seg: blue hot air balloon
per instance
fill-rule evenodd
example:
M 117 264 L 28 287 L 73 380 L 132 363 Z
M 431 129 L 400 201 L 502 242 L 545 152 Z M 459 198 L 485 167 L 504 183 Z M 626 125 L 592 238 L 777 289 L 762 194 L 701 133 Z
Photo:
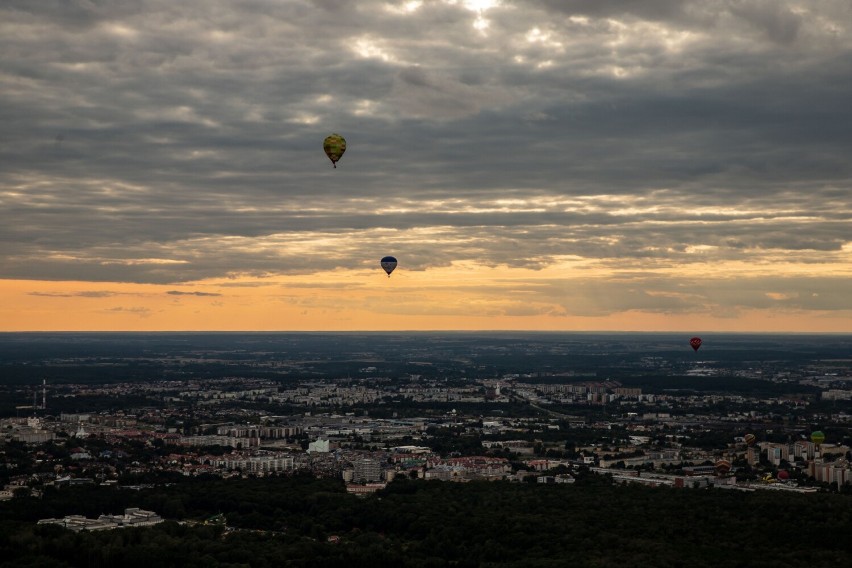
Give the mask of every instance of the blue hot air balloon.
M 396 268 L 397 264 L 397 259 L 392 256 L 384 256 L 380 262 L 381 266 L 385 271 L 389 278 L 391 273 Z

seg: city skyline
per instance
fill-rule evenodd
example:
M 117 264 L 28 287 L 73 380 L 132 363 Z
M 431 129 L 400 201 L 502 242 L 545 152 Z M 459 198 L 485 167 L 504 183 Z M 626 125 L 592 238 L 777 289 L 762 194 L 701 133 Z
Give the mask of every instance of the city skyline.
M 852 8 L 843 0 L 755 2 L 674 0 L 583 2 L 468 0 L 407 1 L 257 0 L 239 3 L 7 2 L 0 9 L 0 247 L 0 331 L 310 330 L 314 331 L 473 330 L 744 332 L 852 332 L 851 152 Z M 335 131 L 347 138 L 347 151 L 334 169 L 322 150 L 322 140 Z M 389 279 L 378 263 L 388 254 L 400 262 Z

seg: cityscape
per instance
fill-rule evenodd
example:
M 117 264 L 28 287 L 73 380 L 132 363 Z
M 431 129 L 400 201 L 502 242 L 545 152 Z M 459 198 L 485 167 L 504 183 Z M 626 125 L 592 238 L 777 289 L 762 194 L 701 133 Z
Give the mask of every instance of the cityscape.
M 852 11 L 849 0 L 615 0 L 597 1 L 439 0 L 49 1 L 0 1 L 0 434 L 0 568 L 372 568 L 837 567 L 852 560 L 852 195 Z
M 793 495 L 847 499 L 852 490 L 852 337 L 841 335 L 706 335 L 699 350 L 678 334 L 441 333 L 289 334 L 3 334 L 0 434 L 0 508 L 24 501 L 45 503 L 70 491 L 146 494 L 176 485 L 199 483 L 254 483 L 307 478 L 330 484 L 359 499 L 375 500 L 401 484 L 489 484 L 493 487 L 583 487 L 594 479 L 610 487 L 640 486 L 689 493 Z M 123 506 L 86 515 L 79 509 L 34 519 L 37 525 L 58 525 L 73 532 L 150 527 L 166 522 L 205 523 L 173 505 L 154 509 L 122 501 Z M 240 530 L 237 518 L 220 512 L 213 516 L 224 531 Z
M 3 384 L 5 399 L 19 404 L 0 422 L 5 442 L 40 450 L 27 453 L 24 464 L 5 458 L 5 472 L 33 470 L 31 474 L 10 475 L 3 495 L 8 499 L 17 486 L 37 491 L 40 484 L 115 483 L 123 476 L 165 471 L 185 475 L 249 476 L 305 471 L 317 476 L 341 478 L 355 491 L 375 490 L 401 474 L 414 478 L 467 481 L 472 479 L 570 481 L 569 471 L 581 466 L 629 482 L 730 487 L 739 489 L 840 490 L 852 485 L 849 429 L 852 422 L 852 378 L 848 360 L 801 358 L 785 366 L 779 360 L 727 362 L 724 354 L 672 359 L 655 352 L 641 353 L 641 342 L 599 371 L 541 360 L 531 372 L 523 367 L 490 376 L 476 355 L 435 338 L 434 354 L 421 345 L 420 361 L 402 361 L 400 356 L 416 342 L 398 345 L 397 361 L 389 361 L 379 352 L 359 354 L 361 360 L 348 360 L 352 347 L 342 346 L 340 356 L 312 361 L 291 360 L 287 349 L 248 360 L 246 347 L 230 352 L 214 350 L 107 359 L 97 353 L 39 362 L 47 369 L 86 368 L 91 374 L 87 382 L 67 382 L 58 378 L 29 384 Z M 117 370 L 146 359 L 162 378 L 101 381 L 97 369 Z M 530 337 L 524 351 L 567 349 L 552 336 Z M 749 387 L 730 394 L 701 386 L 725 377 Z M 479 351 L 495 350 L 508 358 L 517 354 L 498 335 L 494 344 L 481 343 Z M 314 366 L 344 364 L 353 366 L 346 376 L 323 376 Z M 682 388 L 639 387 L 675 376 L 681 376 Z M 416 366 L 421 373 L 388 374 L 386 364 Z M 222 376 L 198 377 L 186 369 L 215 367 Z M 848 337 L 824 340 L 844 349 Z M 450 362 L 456 366 L 443 376 L 439 369 Z M 31 369 L 33 360 L 12 364 Z M 820 440 L 812 432 L 829 432 Z M 255 378 L 244 369 L 258 369 Z

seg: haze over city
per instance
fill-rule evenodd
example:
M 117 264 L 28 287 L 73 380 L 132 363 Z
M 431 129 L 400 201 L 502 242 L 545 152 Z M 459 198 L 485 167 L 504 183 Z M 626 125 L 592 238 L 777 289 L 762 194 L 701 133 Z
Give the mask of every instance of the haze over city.
M 0 331 L 69 330 L 535 330 L 851 332 L 852 107 L 852 6 L 847 0 L 771 1 L 701 0 L 511 1 L 505 0 L 168 2 L 159 0 L 122 2 L 8 0 L 0 10 Z M 321 144 L 333 131 L 346 137 L 347 151 L 334 169 Z M 378 264 L 384 255 L 395 255 L 400 265 L 388 278 Z

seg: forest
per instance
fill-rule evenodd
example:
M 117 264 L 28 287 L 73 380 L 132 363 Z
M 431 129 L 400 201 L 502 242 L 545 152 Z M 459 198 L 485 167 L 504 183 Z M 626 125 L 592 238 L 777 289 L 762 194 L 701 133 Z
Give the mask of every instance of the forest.
M 610 477 L 581 472 L 575 484 L 484 482 L 459 483 L 398 479 L 371 497 L 348 495 L 341 481 L 297 476 L 254 479 L 191 479 L 138 490 L 92 487 L 49 489 L 41 499 L 18 496 L 0 505 L 0 567 L 221 567 L 328 566 L 424 567 L 689 566 L 834 566 L 847 564 L 852 552 L 852 496 L 833 494 L 790 494 L 766 491 L 746 492 L 718 489 L 700 490 L 614 485 Z M 154 527 L 78 533 L 56 526 L 34 524 L 38 519 L 77 514 L 93 517 L 134 506 L 157 512 L 168 520 Z

